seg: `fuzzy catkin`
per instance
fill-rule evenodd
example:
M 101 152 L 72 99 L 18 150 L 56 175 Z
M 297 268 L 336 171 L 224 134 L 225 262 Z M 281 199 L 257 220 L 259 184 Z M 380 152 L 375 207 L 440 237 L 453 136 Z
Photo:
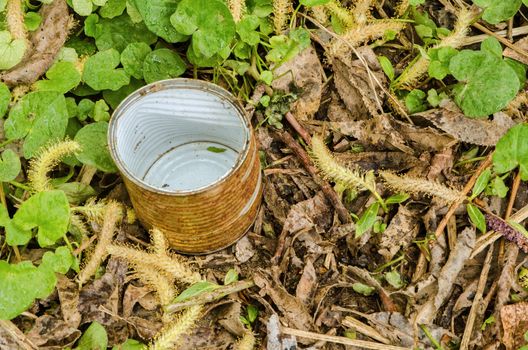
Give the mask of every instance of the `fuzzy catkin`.
M 331 0 L 330 2 L 324 5 L 326 9 L 340 21 L 346 27 L 344 28 L 349 28 L 353 27 L 356 23 L 355 24 L 355 19 L 352 13 L 346 8 L 342 6 L 339 2 L 335 0 Z
M 171 277 L 175 278 L 186 283 L 192 284 L 201 280 L 201 276 L 190 268 L 184 263 L 166 255 L 161 256 L 127 247 L 115 245 L 110 245 L 107 249 L 109 254 L 122 258 L 134 265 L 144 264 L 149 265 L 153 268 L 157 269 L 159 272 L 164 273 Z
M 318 169 L 321 171 L 325 178 L 329 179 L 337 183 L 339 183 L 350 189 L 357 190 L 366 190 L 368 185 L 367 185 L 363 175 L 359 171 L 346 168 L 342 166 L 337 162 L 324 143 L 324 141 L 318 136 L 313 136 L 311 144 L 311 156 Z
M 246 5 L 245 0 L 228 0 L 228 6 L 235 22 L 239 22 L 246 11 Z
M 234 349 L 237 350 L 253 350 L 256 344 L 256 339 L 254 335 L 251 331 L 247 330 L 244 334 L 242 338 L 236 343 Z
M 161 230 L 154 228 L 150 231 L 152 243 L 152 249 L 153 253 L 159 256 L 167 255 L 168 249 L 167 241 L 165 236 Z
M 76 141 L 68 140 L 52 144 L 43 150 L 35 159 L 31 161 L 28 173 L 28 177 L 30 185 L 35 192 L 41 192 L 53 189 L 47 176 L 48 172 L 52 170 L 55 166 L 59 164 L 62 159 L 66 156 L 80 151 L 81 147 Z
M 182 341 L 181 337 L 190 332 L 198 320 L 202 313 L 203 309 L 203 305 L 196 305 L 190 307 L 182 312 L 180 316 L 175 321 L 171 323 L 156 336 L 155 340 L 148 347 L 149 350 L 166 350 L 177 349 L 177 344 Z
M 370 9 L 372 5 L 372 0 L 358 0 L 356 3 L 352 12 L 354 16 L 356 23 L 361 26 L 362 25 L 366 24 L 369 18 Z
M 146 285 L 150 287 L 155 291 L 162 306 L 168 305 L 172 302 L 175 297 L 176 291 L 174 287 L 174 278 L 169 278 L 163 274 L 160 274 L 159 272 L 147 265 L 139 264 L 134 264 L 134 269 L 138 278 Z
M 85 284 L 95 273 L 100 264 L 106 257 L 108 255 L 107 248 L 111 243 L 114 235 L 117 224 L 122 217 L 122 208 L 117 202 L 109 202 L 106 207 L 106 212 L 104 218 L 104 223 L 100 233 L 98 241 L 93 253 L 84 267 L 79 274 L 79 280 L 81 284 Z
M 273 0 L 273 21 L 274 29 L 276 34 L 281 34 L 286 25 L 288 20 L 288 16 L 292 11 L 291 0 Z
M 439 183 L 420 178 L 418 178 L 407 176 L 399 176 L 390 172 L 383 171 L 379 173 L 387 185 L 389 187 L 395 191 L 411 194 L 423 194 L 437 198 L 448 204 L 454 203 L 463 197 L 462 193 L 454 189 L 445 186 Z
M 26 44 L 26 51 L 29 46 L 28 33 L 25 25 L 24 18 L 24 13 L 22 5 L 23 0 L 9 0 L 6 7 L 6 18 L 7 26 L 14 40 L 18 40 L 22 39 Z

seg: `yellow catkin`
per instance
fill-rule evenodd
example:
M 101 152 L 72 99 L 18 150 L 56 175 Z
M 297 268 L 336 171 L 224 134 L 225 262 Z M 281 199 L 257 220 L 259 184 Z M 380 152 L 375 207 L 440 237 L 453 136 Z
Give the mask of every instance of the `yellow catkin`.
M 6 7 L 6 18 L 7 26 L 11 34 L 13 39 L 18 40 L 23 40 L 26 45 L 26 51 L 29 46 L 28 33 L 24 21 L 23 0 L 9 0 Z
M 115 245 L 110 245 L 107 249 L 109 254 L 122 258 L 133 264 L 144 264 L 149 265 L 159 271 L 186 283 L 192 284 L 201 280 L 201 276 L 196 272 L 191 269 L 188 265 L 172 257 L 165 255 L 161 256 L 128 247 Z
M 288 19 L 288 15 L 293 11 L 292 7 L 291 0 L 273 0 L 273 22 L 275 33 L 281 34 L 283 30 L 286 26 Z
M 363 26 L 357 26 L 350 29 L 338 38 L 333 39 L 329 49 L 330 53 L 334 56 L 340 57 L 346 55 L 351 51 L 350 46 L 357 47 L 370 41 L 378 39 L 382 37 L 388 31 L 400 32 L 402 30 L 406 27 L 406 23 L 398 21 L 388 20 L 377 20 Z
M 347 188 L 355 190 L 365 190 L 373 186 L 370 186 L 366 183 L 364 175 L 359 171 L 346 168 L 340 165 L 329 151 L 324 142 L 319 136 L 314 136 L 312 139 L 311 157 L 317 167 L 322 173 L 324 177 L 333 181 L 341 184 Z
M 74 213 L 82 214 L 88 221 L 92 221 L 98 223 L 102 223 L 105 215 L 107 203 L 103 201 L 97 201 L 96 198 L 89 198 L 83 206 L 71 208 Z
M 358 0 L 356 3 L 352 12 L 356 22 L 356 24 L 360 26 L 366 24 L 369 18 L 370 10 L 370 9 L 372 5 L 372 0 Z
M 321 6 L 314 6 L 310 9 L 313 16 L 315 20 L 323 25 L 328 22 L 328 15 L 324 6 L 320 5 Z
M 107 248 L 111 243 L 116 229 L 116 226 L 122 217 L 122 209 L 121 205 L 115 202 L 107 203 L 103 226 L 99 235 L 97 244 L 92 254 L 84 267 L 79 274 L 79 280 L 81 284 L 85 284 L 95 273 L 100 264 L 106 257 L 108 255 Z
M 70 140 L 66 140 L 51 145 L 43 150 L 35 159 L 31 161 L 28 176 L 29 182 L 33 190 L 37 192 L 51 190 L 52 188 L 50 181 L 47 175 L 65 156 L 79 152 L 81 148 L 77 142 Z
M 435 197 L 448 204 L 456 202 L 463 197 L 462 193 L 456 190 L 443 185 L 439 183 L 420 178 L 418 178 L 407 176 L 399 176 L 390 172 L 380 172 L 380 174 L 389 188 L 397 192 L 403 192 L 409 194 L 423 194 L 428 196 Z
M 475 14 L 473 11 L 466 9 L 461 9 L 458 13 L 457 21 L 454 28 L 450 34 L 444 38 L 432 48 L 437 48 L 448 47 L 457 48 L 462 45 L 470 27 L 475 18 Z M 404 89 L 411 90 L 418 84 L 421 79 L 428 71 L 430 61 L 428 57 L 422 55 L 407 68 L 398 79 L 395 85 L 395 89 Z
M 167 255 L 168 250 L 168 246 L 166 238 L 163 232 L 156 228 L 153 228 L 150 232 L 152 243 L 152 249 L 153 253 L 159 256 L 162 256 Z
M 86 236 L 89 234 L 88 228 L 87 228 L 86 224 L 79 215 L 75 213 L 71 213 L 70 220 L 70 225 L 74 226 L 80 233 Z
M 409 8 L 410 4 L 409 0 L 402 0 L 398 6 L 396 10 L 396 15 L 399 17 L 403 16 L 407 10 Z
M 246 11 L 246 5 L 245 0 L 228 0 L 228 5 L 231 13 L 235 22 L 239 22 L 242 18 Z
M 142 264 L 134 264 L 133 267 L 136 273 L 136 276 L 146 285 L 155 291 L 161 305 L 164 306 L 170 304 L 176 296 L 176 290 L 174 286 L 174 278 L 170 278 L 154 269 L 151 266 Z M 166 323 L 172 320 L 172 316 L 168 313 L 164 313 L 163 322 Z
M 195 305 L 197 306 L 192 306 L 182 312 L 180 316 L 173 322 L 169 324 L 156 336 L 154 341 L 148 347 L 149 350 L 167 350 L 178 349 L 177 344 L 181 342 L 183 336 L 190 333 L 202 314 L 203 310 L 203 305 Z
M 246 331 L 242 338 L 236 343 L 234 349 L 237 350 L 253 350 L 256 344 L 256 339 L 254 335 L 250 330 Z
M 356 25 L 354 17 L 350 10 L 342 6 L 341 3 L 335 0 L 331 0 L 330 2 L 324 5 L 326 9 L 342 23 L 346 28 L 350 28 Z

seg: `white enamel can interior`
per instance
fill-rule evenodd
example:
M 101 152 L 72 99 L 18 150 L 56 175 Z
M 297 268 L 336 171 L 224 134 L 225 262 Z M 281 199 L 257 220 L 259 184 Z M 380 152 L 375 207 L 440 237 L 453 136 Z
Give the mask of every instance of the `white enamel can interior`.
M 191 192 L 206 188 L 226 177 L 236 166 L 246 147 L 250 134 L 249 126 L 237 106 L 224 96 L 225 92 L 220 89 L 215 90 L 203 89 L 210 84 L 182 79 L 172 83 L 168 81 L 155 83 L 163 87 L 159 90 L 153 89 L 145 93 L 137 92 L 126 99 L 118 109 L 110 128 L 111 147 L 118 164 L 129 176 L 147 186 L 163 192 Z

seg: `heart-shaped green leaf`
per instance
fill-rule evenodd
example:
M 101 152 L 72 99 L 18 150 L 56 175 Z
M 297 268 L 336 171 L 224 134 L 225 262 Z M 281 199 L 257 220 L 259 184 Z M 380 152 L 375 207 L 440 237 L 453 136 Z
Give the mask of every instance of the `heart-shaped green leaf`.
M 143 64 L 143 75 L 146 82 L 150 83 L 161 80 L 178 77 L 184 73 L 186 69 L 186 64 L 177 53 L 169 49 L 161 48 L 163 49 L 158 49 L 151 52 L 145 57 Z
M 85 126 L 78 132 L 74 139 L 76 141 L 81 145 L 81 151 L 76 156 L 79 161 L 86 165 L 93 166 L 102 171 L 107 172 L 116 172 L 117 169 L 109 153 L 107 139 L 108 123 L 104 122 L 96 122 Z
M 507 20 L 515 15 L 519 9 L 522 3 L 522 0 L 473 0 L 473 3 L 485 9 L 482 15 L 482 18 L 489 23 L 496 24 Z
M 528 181 L 528 141 L 528 124 L 523 123 L 512 127 L 498 142 L 493 157 L 493 163 L 494 169 L 497 173 L 502 174 L 510 171 L 518 167 L 520 168 L 520 176 L 523 181 Z
M 130 75 L 137 79 L 143 79 L 143 64 L 147 55 L 152 51 L 148 44 L 141 42 L 137 43 L 131 43 L 125 48 L 121 54 L 121 62 L 126 72 Z
M 41 91 L 56 91 L 63 94 L 76 87 L 81 81 L 81 74 L 72 62 L 62 61 L 54 64 L 46 73 L 47 80 L 39 80 L 34 85 L 35 89 Z
M 101 51 L 92 56 L 86 61 L 83 74 L 83 79 L 89 87 L 95 90 L 116 90 L 130 83 L 130 76 L 121 68 L 116 68 L 120 63 L 120 55 L 118 51 L 114 49 L 109 49 L 104 51 Z
M 19 174 L 21 169 L 21 165 L 20 160 L 18 156 L 14 151 L 10 149 L 6 149 L 2 154 L 2 158 L 0 161 L 0 182 L 5 182 L 14 180 Z
M 170 17 L 175 11 L 180 0 L 151 0 L 147 1 L 143 0 L 130 0 L 140 14 L 149 30 L 156 34 L 168 42 L 173 43 L 187 41 L 188 36 L 178 32 L 171 23 Z
M 21 61 L 27 48 L 26 42 L 22 39 L 12 39 L 11 33 L 8 31 L 0 31 L 0 70 L 4 70 L 9 69 L 13 67 Z

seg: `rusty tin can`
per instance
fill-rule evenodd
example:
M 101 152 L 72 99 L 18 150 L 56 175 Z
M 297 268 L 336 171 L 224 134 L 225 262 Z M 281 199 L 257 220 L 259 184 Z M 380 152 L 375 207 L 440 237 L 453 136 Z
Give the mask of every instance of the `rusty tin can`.
M 233 244 L 247 232 L 256 217 L 262 195 L 261 172 L 256 142 L 249 120 L 235 98 L 226 90 L 212 83 L 189 79 L 169 79 L 144 86 L 127 97 L 114 112 L 110 121 L 108 139 L 111 154 L 120 171 L 139 220 L 146 228 L 156 227 L 164 232 L 171 246 L 180 253 L 195 254 L 204 254 L 216 251 Z

